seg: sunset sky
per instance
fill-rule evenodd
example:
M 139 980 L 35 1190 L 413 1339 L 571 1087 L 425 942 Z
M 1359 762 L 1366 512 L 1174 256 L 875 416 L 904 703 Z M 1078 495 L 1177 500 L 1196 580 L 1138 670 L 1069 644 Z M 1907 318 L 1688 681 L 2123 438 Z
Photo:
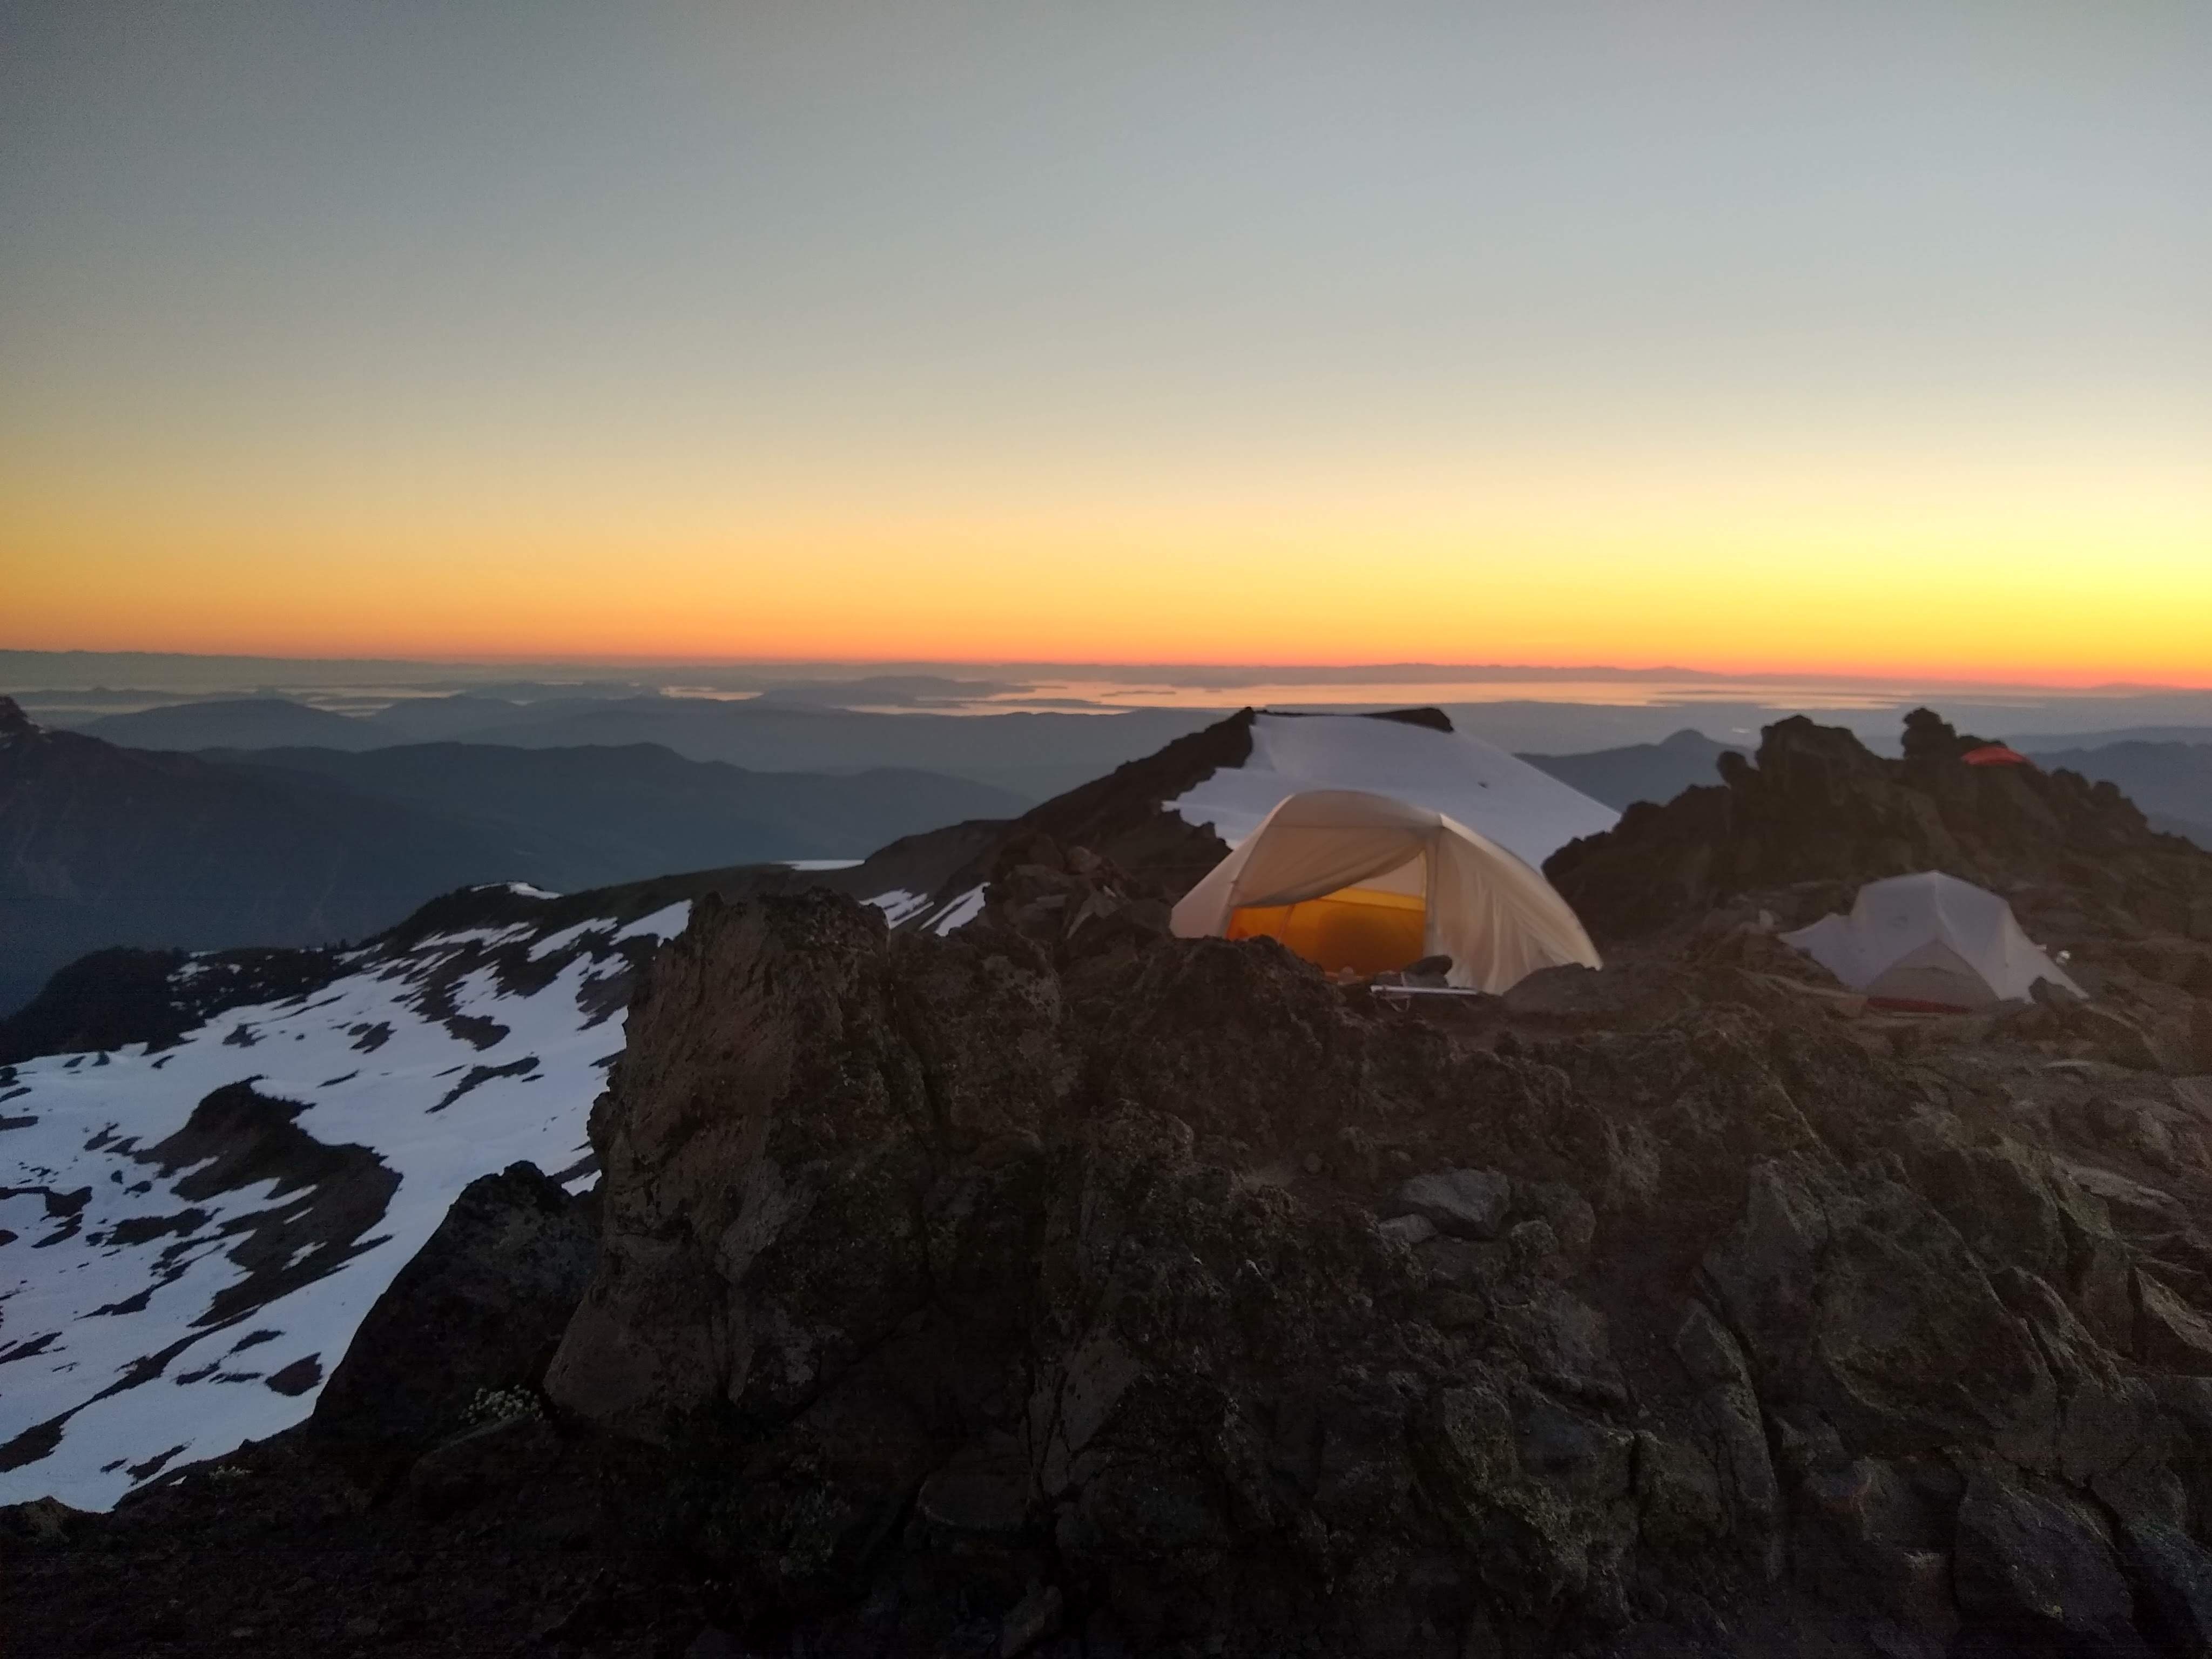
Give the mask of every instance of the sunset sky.
M 2212 7 L 2186 0 L 2061 3 L 965 4 L 17 4 L 0 9 L 0 647 L 435 656 L 1571 662 L 2212 684 Z

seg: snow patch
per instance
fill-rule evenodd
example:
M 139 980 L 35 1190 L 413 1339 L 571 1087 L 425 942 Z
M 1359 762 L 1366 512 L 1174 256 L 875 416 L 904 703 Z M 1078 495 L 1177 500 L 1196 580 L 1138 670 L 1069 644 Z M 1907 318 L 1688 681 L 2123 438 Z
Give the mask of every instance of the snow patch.
M 614 934 L 616 943 L 643 936 L 665 940 L 682 932 L 687 923 L 691 905 L 689 900 L 680 901 L 630 923 Z
M 421 949 L 447 949 L 472 945 L 490 947 L 514 942 L 529 936 L 537 930 L 532 923 L 524 922 L 500 927 L 483 927 L 434 935 L 422 940 Z
M 531 960 L 538 960 L 572 947 L 595 932 L 612 937 L 613 924 L 606 918 L 591 918 L 551 933 L 533 945 L 528 954 Z
M 981 913 L 984 906 L 986 886 L 978 884 L 950 902 L 922 925 L 930 931 L 941 936 L 951 933 L 971 921 Z
M 871 896 L 862 902 L 882 910 L 887 925 L 894 928 L 910 920 L 928 906 L 929 895 L 901 889 Z
M 468 1182 L 525 1158 L 580 1191 L 596 1181 L 586 1122 L 623 1040 L 621 1025 L 586 1012 L 593 952 L 580 950 L 534 994 L 507 990 L 484 951 L 532 929 L 481 929 L 362 954 L 313 996 L 226 1010 L 157 1056 L 134 1044 L 95 1066 L 76 1054 L 18 1063 L 9 1115 L 27 1117 L 0 1145 L 0 1504 L 51 1494 L 80 1508 L 106 1509 L 137 1483 L 131 1471 L 216 1456 L 303 1420 L 369 1308 L 423 1243 Z M 167 1172 L 148 1151 L 179 1133 L 211 1094 L 251 1080 L 246 1130 L 198 1125 L 193 1135 L 271 1133 L 301 1152 L 304 1176 L 216 1190 L 223 1158 L 188 1136 Z M 536 940 L 532 955 L 547 959 L 591 935 L 662 939 L 684 927 L 690 908 L 679 902 L 617 929 L 613 918 L 593 919 Z M 241 1336 L 264 1329 L 277 1334 L 232 1356 Z M 223 1039 L 242 1027 L 256 1035 L 250 1048 Z

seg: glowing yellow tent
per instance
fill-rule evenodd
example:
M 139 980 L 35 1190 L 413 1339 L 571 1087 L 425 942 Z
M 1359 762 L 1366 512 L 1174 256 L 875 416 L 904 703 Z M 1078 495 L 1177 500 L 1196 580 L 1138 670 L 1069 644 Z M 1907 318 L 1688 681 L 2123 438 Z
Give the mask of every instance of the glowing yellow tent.
M 1541 968 L 1573 963 L 1598 968 L 1601 959 L 1570 907 L 1537 870 L 1449 817 L 1390 797 L 1357 791 L 1317 790 L 1291 795 L 1176 906 L 1172 930 L 1180 936 L 1272 937 L 1322 968 L 1370 973 L 1398 969 L 1428 955 L 1452 957 L 1447 984 L 1496 993 Z

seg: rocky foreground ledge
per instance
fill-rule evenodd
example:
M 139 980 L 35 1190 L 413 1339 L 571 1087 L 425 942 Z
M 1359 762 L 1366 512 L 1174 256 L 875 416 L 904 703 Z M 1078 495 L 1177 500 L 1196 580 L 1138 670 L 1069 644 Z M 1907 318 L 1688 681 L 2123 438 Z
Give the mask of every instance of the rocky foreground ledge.
M 1868 767 L 1811 728 L 1771 736 L 1757 773 L 1626 823 L 1564 873 L 1620 906 L 1605 973 L 1555 969 L 1496 1000 L 1405 1008 L 1332 984 L 1268 942 L 1173 941 L 1142 881 L 1042 836 L 1004 849 L 981 921 L 952 939 L 886 932 L 876 914 L 830 894 L 699 903 L 631 1002 L 629 1044 L 591 1124 L 603 1185 L 578 1201 L 524 1166 L 477 1185 L 371 1316 L 307 1425 L 161 1481 L 105 1517 L 25 1504 L 0 1519 L 10 1635 L 24 1653 L 1253 1655 L 2197 1655 L 2212 1639 L 2212 953 L 2204 860 L 2075 781 L 1960 781 L 1928 757 Z M 1777 944 L 1861 864 L 1917 857 L 1942 836 L 2071 959 L 2096 1001 L 1951 1018 L 1884 1015 Z M 1820 813 L 1814 863 L 1775 855 L 1777 828 Z M 1658 908 L 1634 904 L 1629 845 L 1668 884 Z M 2059 828 L 1994 830 L 2041 805 Z
M 1889 1020 L 1820 989 L 1741 929 L 1443 1014 L 1399 1010 L 1334 987 L 1268 943 L 1178 942 L 1106 926 L 1056 953 L 1011 932 L 893 937 L 861 906 L 824 894 L 700 907 L 633 1002 L 630 1045 L 592 1125 L 605 1170 L 596 1268 L 572 1318 L 590 1216 L 524 1170 L 479 1186 L 374 1314 L 309 1425 L 88 1518 L 34 1504 L 12 1513 L 8 1570 L 25 1651 L 783 1653 L 2197 1653 L 2212 1633 L 2212 1323 L 2206 1322 L 2212 1099 L 2203 1080 L 2126 1064 L 2056 1010 L 1982 1020 Z M 2179 974 L 2212 982 L 2212 950 L 2171 941 Z

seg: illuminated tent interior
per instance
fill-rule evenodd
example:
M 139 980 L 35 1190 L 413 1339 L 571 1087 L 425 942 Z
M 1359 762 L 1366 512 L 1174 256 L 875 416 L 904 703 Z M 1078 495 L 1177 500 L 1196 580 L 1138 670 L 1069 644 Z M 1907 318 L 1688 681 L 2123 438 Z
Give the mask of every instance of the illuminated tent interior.
M 1359 791 L 1317 790 L 1291 795 L 1176 905 L 1172 928 L 1181 937 L 1272 937 L 1324 969 L 1371 974 L 1403 968 L 1425 957 L 1449 956 L 1447 986 L 1495 993 L 1542 968 L 1573 963 L 1595 968 L 1601 960 L 1572 910 L 1541 874 L 1517 857 L 1441 813 L 1389 797 Z

